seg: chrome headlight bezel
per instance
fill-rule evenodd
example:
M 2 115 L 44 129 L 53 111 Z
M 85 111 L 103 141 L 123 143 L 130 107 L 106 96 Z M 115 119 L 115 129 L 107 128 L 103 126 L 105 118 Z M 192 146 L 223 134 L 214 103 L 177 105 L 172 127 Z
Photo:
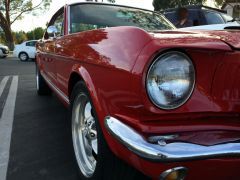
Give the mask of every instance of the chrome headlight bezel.
M 157 107 L 163 110 L 173 110 L 178 108 L 185 104 L 190 98 L 191 97 L 195 87 L 196 78 L 195 71 L 195 67 L 192 60 L 191 59 L 187 54 L 180 51 L 169 51 L 164 53 L 163 53 L 156 58 L 155 58 L 149 67 L 147 73 L 145 82 L 146 90 L 148 96 L 151 102 Z M 153 99 L 151 93 L 149 92 L 148 83 L 150 73 L 155 64 L 160 61 L 166 56 L 170 54 L 176 54 L 181 56 L 184 57 L 192 68 L 193 73 L 192 74 L 192 82 L 190 87 L 187 92 L 189 93 L 182 99 L 182 100 L 179 104 L 175 105 L 161 105 Z

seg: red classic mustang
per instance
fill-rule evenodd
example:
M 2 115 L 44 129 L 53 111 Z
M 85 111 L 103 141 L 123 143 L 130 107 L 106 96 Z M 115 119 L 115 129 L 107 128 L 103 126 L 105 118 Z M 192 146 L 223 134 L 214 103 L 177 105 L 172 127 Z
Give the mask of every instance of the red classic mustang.
M 44 36 L 37 44 L 37 90 L 39 95 L 47 95 L 53 91 L 70 110 L 71 116 L 73 146 L 80 175 L 82 179 L 135 179 L 139 171 L 151 178 L 164 180 L 199 179 L 240 179 L 240 153 L 240 31 L 205 31 L 201 32 L 191 31 L 186 32 L 178 31 L 160 14 L 147 10 L 115 5 L 91 3 L 76 3 L 64 6 L 54 15 Z

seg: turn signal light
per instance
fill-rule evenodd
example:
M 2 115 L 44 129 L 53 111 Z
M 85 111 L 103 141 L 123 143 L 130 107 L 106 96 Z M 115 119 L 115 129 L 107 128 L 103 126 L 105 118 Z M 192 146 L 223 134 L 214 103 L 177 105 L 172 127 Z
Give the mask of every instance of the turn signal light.
M 187 174 L 187 169 L 184 167 L 175 167 L 177 168 L 170 169 L 166 171 L 163 172 L 160 176 L 159 180 L 184 180 Z

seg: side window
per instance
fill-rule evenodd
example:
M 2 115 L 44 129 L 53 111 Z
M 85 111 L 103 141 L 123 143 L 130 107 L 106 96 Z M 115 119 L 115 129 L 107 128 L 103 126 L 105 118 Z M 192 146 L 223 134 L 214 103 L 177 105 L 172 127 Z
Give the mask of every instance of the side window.
M 37 41 L 33 41 L 32 44 L 35 48 Z
M 192 21 L 194 27 L 195 26 L 199 26 L 200 25 L 200 21 L 199 10 L 189 10 L 189 12 L 188 19 Z
M 55 20 L 53 24 L 57 29 L 59 33 L 60 36 L 62 36 L 64 32 L 64 15 L 62 14 L 58 16 Z
M 27 41 L 26 46 L 31 46 L 31 44 L 32 43 L 28 42 Z
M 168 12 L 164 14 L 165 16 L 171 23 L 176 24 L 177 24 L 178 20 L 178 16 L 177 12 L 173 11 L 175 12 Z
M 204 12 L 205 17 L 207 22 L 207 24 L 223 24 L 225 23 L 220 14 L 219 13 L 206 11 L 207 12 Z
M 64 8 L 61 8 L 53 17 L 50 21 L 48 25 L 48 27 L 51 26 L 55 26 L 57 29 L 59 33 L 58 32 L 57 36 L 61 36 L 64 35 Z M 44 39 L 48 39 L 49 37 L 48 32 L 47 34 L 47 30 L 44 35 Z
M 188 19 L 192 21 L 194 26 L 197 26 L 201 24 L 200 19 L 201 19 L 199 13 L 199 11 L 197 10 L 188 10 L 188 14 L 189 13 Z M 177 10 L 173 12 L 168 12 L 164 14 L 170 21 L 171 22 L 175 25 L 178 23 L 179 19 L 178 14 L 178 10 Z
M 26 46 L 35 47 L 36 43 L 36 41 L 29 41 L 31 42 L 27 42 L 26 45 Z

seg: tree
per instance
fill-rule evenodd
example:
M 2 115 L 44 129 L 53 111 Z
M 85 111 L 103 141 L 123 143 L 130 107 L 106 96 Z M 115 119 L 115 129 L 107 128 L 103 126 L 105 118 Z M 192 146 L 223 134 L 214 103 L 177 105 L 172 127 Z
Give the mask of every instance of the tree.
M 25 32 L 24 31 L 20 31 L 18 32 L 14 32 L 12 33 L 14 38 L 14 42 L 17 44 L 20 44 L 24 41 L 28 40 L 28 39 Z
M 40 0 L 38 4 L 34 4 L 33 5 L 32 0 L 3 0 L 1 1 L 0 2 L 0 26 L 2 29 L 4 33 L 6 38 L 6 42 L 10 49 L 13 49 L 14 47 L 14 38 L 12 32 L 11 25 L 16 21 L 22 18 L 25 13 L 29 13 L 33 11 L 34 10 L 43 10 L 50 6 L 51 0 Z
M 207 0 L 153 0 L 153 4 L 154 8 L 156 11 L 163 10 L 169 8 L 174 8 L 187 5 L 196 4 L 202 4 Z
M 4 33 L 4 32 L 0 31 L 0 44 L 5 44 L 6 43 L 6 39 Z
M 232 4 L 230 3 L 235 1 L 221 0 L 214 0 L 216 5 L 217 6 L 221 7 L 225 4 L 227 4 L 231 6 L 230 4 Z M 239 3 L 239 0 L 235 0 L 236 3 Z
M 225 2 L 227 0 L 215 0 L 216 5 L 218 6 L 222 6 Z
M 39 27 L 37 28 L 36 28 L 33 30 L 26 33 L 27 39 L 30 40 L 37 40 L 42 38 L 44 33 L 44 29 L 40 27 Z

